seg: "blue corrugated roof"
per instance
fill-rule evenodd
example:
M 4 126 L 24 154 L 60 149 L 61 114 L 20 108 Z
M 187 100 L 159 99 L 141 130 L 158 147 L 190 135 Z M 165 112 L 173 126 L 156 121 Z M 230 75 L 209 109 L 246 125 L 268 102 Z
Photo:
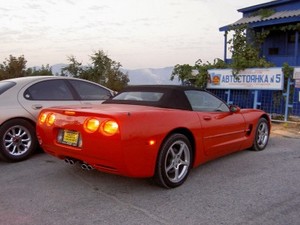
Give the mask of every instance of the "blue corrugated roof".
M 232 27 L 240 25 L 247 24 L 251 27 L 256 27 L 272 25 L 279 24 L 295 22 L 300 22 L 300 9 L 296 10 L 292 10 L 277 12 L 272 15 L 269 17 L 263 18 L 260 16 L 244 17 L 240 19 L 232 24 L 222 27 L 218 30 L 222 31 L 225 31 Z
M 220 31 L 226 31 L 230 29 L 232 27 L 240 25 L 247 24 L 251 27 L 258 27 L 274 25 L 289 23 L 300 22 L 300 9 L 294 9 L 279 11 L 276 12 L 272 15 L 268 17 L 263 17 L 263 19 L 260 15 L 252 16 L 245 16 L 245 14 L 247 15 L 251 15 L 253 11 L 254 12 L 260 9 L 271 8 L 276 7 L 280 5 L 286 5 L 286 4 L 298 2 L 298 0 L 297 1 L 293 0 L 276 0 L 278 1 L 273 1 L 241 9 L 237 10 L 244 13 L 244 17 L 233 23 L 219 28 Z
M 300 16 L 300 9 L 296 10 L 285 11 L 277 12 L 270 16 L 265 18 L 261 18 L 261 16 L 257 15 L 259 16 L 248 17 L 244 17 L 232 24 L 230 25 L 234 26 L 239 25 L 252 23 L 264 21 L 280 19 L 285 18 L 292 17 L 296 17 Z
M 262 8 L 276 7 L 276 6 L 289 3 L 299 1 L 297 0 L 274 0 L 276 1 L 272 1 L 265 3 L 259 4 L 252 6 L 243 8 L 238 10 L 238 12 L 244 12 L 242 13 L 248 12 L 255 11 Z

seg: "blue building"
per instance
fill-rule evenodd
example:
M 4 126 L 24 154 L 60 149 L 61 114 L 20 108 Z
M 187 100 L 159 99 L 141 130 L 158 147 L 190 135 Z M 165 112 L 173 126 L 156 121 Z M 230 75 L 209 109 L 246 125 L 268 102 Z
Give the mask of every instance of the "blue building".
M 277 67 L 282 67 L 284 63 L 288 63 L 289 66 L 300 67 L 300 4 L 300 0 L 276 0 L 240 9 L 237 11 L 242 13 L 244 17 L 233 23 L 219 28 L 220 31 L 224 32 L 224 62 L 231 62 L 227 55 L 228 48 L 227 43 L 228 33 L 232 28 L 244 25 L 256 32 L 269 31 L 269 34 L 262 45 L 261 52 L 261 56 L 265 56 L 266 60 L 272 62 Z M 259 108 L 271 113 L 284 114 L 284 109 L 289 108 L 289 115 L 300 116 L 300 81 L 291 80 L 291 85 L 289 85 L 289 93 L 281 93 L 282 98 L 276 106 L 273 99 L 274 91 L 259 91 Z M 288 104 L 284 107 L 285 96 L 290 98 Z M 233 103 L 239 103 L 239 99 L 232 99 Z M 251 92 L 242 94 L 251 97 Z M 286 88 L 289 84 L 285 84 Z M 251 105 L 253 102 L 249 101 Z M 223 96 L 224 99 L 227 96 Z M 269 98 L 269 104 L 267 101 Z

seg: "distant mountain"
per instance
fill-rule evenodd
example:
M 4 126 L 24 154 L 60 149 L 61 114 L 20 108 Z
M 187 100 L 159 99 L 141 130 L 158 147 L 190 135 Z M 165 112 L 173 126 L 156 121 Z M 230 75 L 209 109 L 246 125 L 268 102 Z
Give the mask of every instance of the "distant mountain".
M 179 84 L 178 80 L 176 79 L 172 81 L 170 79 L 172 73 L 173 67 L 166 67 L 164 68 L 159 68 L 153 69 L 155 68 L 149 68 L 132 70 L 128 70 L 124 69 L 123 72 L 127 72 L 130 80 L 129 84 L 133 85 L 142 84 Z
M 60 75 L 61 73 L 61 71 L 63 68 L 69 66 L 66 64 L 56 64 L 52 66 L 51 67 L 52 73 L 55 75 Z
M 146 84 L 180 84 L 177 78 L 172 81 L 170 79 L 173 69 L 173 67 L 166 67 L 164 68 L 148 68 L 131 70 L 127 69 L 121 69 L 121 71 L 128 74 L 130 80 L 129 84 L 131 85 Z M 67 66 L 67 64 L 56 64 L 52 66 L 51 65 L 52 72 L 54 75 L 58 75 L 61 73 L 61 69 Z

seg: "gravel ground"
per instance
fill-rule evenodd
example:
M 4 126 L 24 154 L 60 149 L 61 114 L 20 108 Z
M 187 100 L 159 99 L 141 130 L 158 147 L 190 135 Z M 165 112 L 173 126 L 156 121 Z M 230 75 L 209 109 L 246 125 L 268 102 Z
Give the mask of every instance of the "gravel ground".
M 300 140 L 300 122 L 279 122 L 275 121 L 277 122 L 272 122 L 272 126 L 271 133 L 273 135 L 278 135 L 286 137 L 297 138 L 299 138 Z

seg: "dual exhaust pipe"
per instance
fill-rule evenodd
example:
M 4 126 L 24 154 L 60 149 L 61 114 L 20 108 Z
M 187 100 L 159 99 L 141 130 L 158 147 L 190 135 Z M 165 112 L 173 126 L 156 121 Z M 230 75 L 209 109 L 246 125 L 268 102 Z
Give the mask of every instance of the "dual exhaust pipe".
M 93 170 L 94 169 L 91 165 L 84 163 L 82 163 L 81 166 L 82 169 L 87 170 Z
M 65 158 L 64 161 L 69 164 L 72 165 L 73 165 L 79 160 L 77 160 L 70 158 Z
M 90 165 L 86 163 L 82 162 L 80 162 L 81 164 L 81 168 L 84 170 L 93 170 L 94 168 Z M 69 164 L 72 165 L 73 165 L 77 162 L 78 162 L 80 161 L 75 159 L 69 158 L 65 158 L 64 161 Z

